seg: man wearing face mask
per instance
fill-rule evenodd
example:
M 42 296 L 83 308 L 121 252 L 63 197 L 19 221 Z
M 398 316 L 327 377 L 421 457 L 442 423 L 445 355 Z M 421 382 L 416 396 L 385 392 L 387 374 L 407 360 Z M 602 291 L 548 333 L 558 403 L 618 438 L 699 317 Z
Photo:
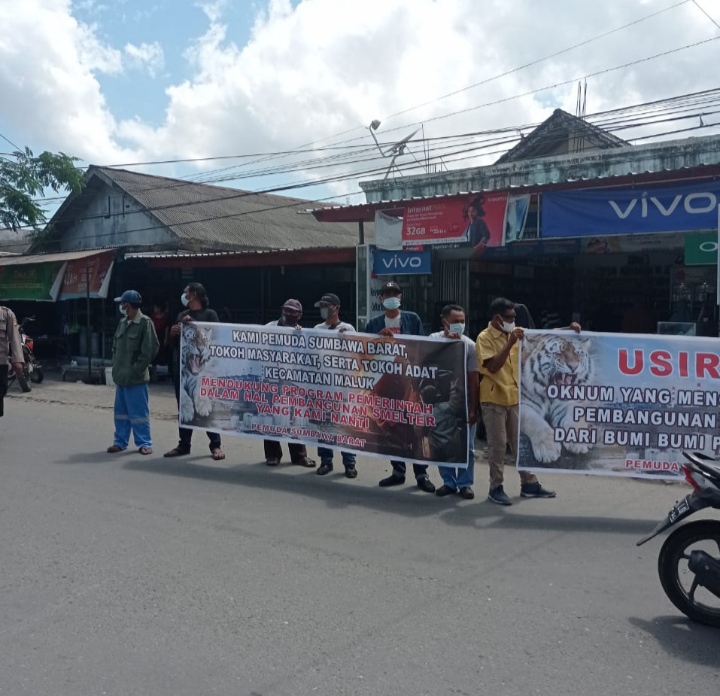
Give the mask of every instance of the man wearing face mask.
M 407 335 L 426 336 L 420 316 L 412 312 L 401 310 L 402 293 L 400 287 L 394 282 L 388 282 L 381 288 L 380 297 L 385 313 L 371 319 L 365 327 L 365 332 L 391 338 L 395 335 L 402 334 Z M 405 484 L 406 465 L 405 461 L 391 461 L 393 471 L 391 475 L 381 480 L 379 484 L 382 488 Z M 413 464 L 413 470 L 418 488 L 429 493 L 435 492 L 435 487 L 428 477 L 426 465 Z
M 314 306 L 320 309 L 320 314 L 323 322 L 315 326 L 315 329 L 334 330 L 341 332 L 352 331 L 356 330 L 351 324 L 341 321 L 339 316 L 340 300 L 338 296 L 332 293 L 325 293 Z M 333 471 L 333 461 L 334 453 L 332 449 L 318 446 L 318 454 L 321 464 L 315 473 L 322 476 Z M 357 477 L 356 460 L 355 454 L 347 452 L 341 452 L 342 460 L 345 469 L 345 476 L 352 479 Z
M 152 441 L 150 429 L 148 384 L 149 380 L 149 367 L 158 351 L 159 343 L 152 320 L 141 312 L 142 299 L 138 291 L 128 290 L 114 300 L 119 306 L 120 312 L 123 316 L 114 335 L 112 352 L 113 358 L 112 377 L 116 387 L 114 410 L 115 429 L 113 445 L 107 449 L 107 453 L 117 453 L 126 450 L 132 432 L 139 454 L 148 455 L 152 453 Z
M 468 375 L 467 386 L 468 419 L 469 431 L 469 464 L 466 469 L 450 467 L 439 467 L 439 471 L 444 484 L 436 491 L 436 495 L 442 497 L 458 493 L 463 499 L 474 499 L 474 493 L 472 486 L 474 482 L 474 447 L 478 414 L 478 390 L 479 386 L 476 347 L 475 343 L 465 335 L 465 311 L 461 306 L 454 304 L 448 304 L 441 310 L 442 331 L 430 334 L 431 338 L 444 338 L 462 341 L 465 345 L 466 362 Z
M 505 456 L 508 444 L 515 458 L 517 454 L 519 414 L 519 343 L 523 337 L 523 329 L 515 326 L 516 314 L 516 304 L 505 298 L 497 298 L 491 303 L 489 311 L 491 320 L 487 328 L 479 334 L 476 344 L 479 373 L 483 374 L 480 386 L 480 401 L 483 421 L 486 429 L 489 452 L 490 484 L 488 499 L 497 504 L 507 506 L 512 504 L 503 487 Z M 532 498 L 554 498 L 556 493 L 543 488 L 534 473 L 520 470 L 521 488 L 521 497 Z M 567 327 L 580 333 L 581 327 L 576 322 Z
M 173 376 L 176 399 L 179 406 L 180 384 L 180 340 L 182 324 L 190 322 L 205 322 L 216 323 L 220 321 L 215 310 L 209 308 L 209 299 L 203 285 L 194 281 L 186 286 L 180 298 L 181 302 L 185 309 L 179 313 L 174 324 L 170 330 L 170 341 L 173 347 Z M 164 454 L 165 458 L 171 458 L 190 454 L 193 433 L 193 429 L 180 427 L 178 445 Z M 213 461 L 225 460 L 220 434 L 212 431 L 206 431 L 209 441 L 209 447 Z
M 280 319 L 270 322 L 265 326 L 277 326 L 288 327 L 301 330 L 300 322 L 303 312 L 302 304 L 297 299 L 288 299 L 281 308 L 281 315 Z M 297 443 L 287 443 L 291 459 L 291 463 L 308 468 L 314 468 L 317 462 L 308 458 L 305 444 Z M 264 440 L 264 449 L 267 466 L 278 466 L 282 458 L 282 449 L 280 441 Z

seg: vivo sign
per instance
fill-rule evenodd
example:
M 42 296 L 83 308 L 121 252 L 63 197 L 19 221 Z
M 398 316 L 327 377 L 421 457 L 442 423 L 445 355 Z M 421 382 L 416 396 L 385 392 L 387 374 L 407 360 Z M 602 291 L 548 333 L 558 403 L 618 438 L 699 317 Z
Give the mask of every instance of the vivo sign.
M 395 251 L 388 251 L 376 250 L 374 257 L 373 273 L 377 276 L 387 275 L 431 274 L 431 250 L 417 252 Z
M 713 181 L 700 184 L 627 190 L 601 190 L 574 192 L 549 193 L 542 196 L 542 225 L 541 232 L 543 238 L 602 236 L 658 232 L 674 232 L 718 229 L 718 204 L 720 200 L 720 182 Z

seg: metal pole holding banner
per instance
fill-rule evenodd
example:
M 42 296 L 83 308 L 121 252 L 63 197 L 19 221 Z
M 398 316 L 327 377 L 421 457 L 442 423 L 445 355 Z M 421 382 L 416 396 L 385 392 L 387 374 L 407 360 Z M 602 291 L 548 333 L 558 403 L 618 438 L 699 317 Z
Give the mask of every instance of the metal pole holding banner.
M 87 314 L 86 321 L 86 347 L 88 359 L 87 382 L 88 384 L 92 384 L 92 360 L 91 349 L 92 343 L 91 339 L 90 290 L 90 282 L 89 261 L 86 257 L 85 272 L 86 276 L 85 280 L 86 286 L 86 310 Z
M 716 253 L 717 256 L 716 261 L 717 266 L 716 269 L 716 303 L 718 307 L 718 316 L 717 327 L 718 335 L 720 335 L 720 203 L 718 206 L 718 225 L 716 245 L 717 246 Z

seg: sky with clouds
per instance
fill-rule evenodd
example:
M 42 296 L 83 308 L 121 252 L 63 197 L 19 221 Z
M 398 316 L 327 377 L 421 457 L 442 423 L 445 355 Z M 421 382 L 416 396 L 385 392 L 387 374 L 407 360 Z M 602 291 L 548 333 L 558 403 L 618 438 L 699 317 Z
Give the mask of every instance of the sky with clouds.
M 360 202 L 356 180 L 379 177 L 362 171 L 382 170 L 367 126 L 374 118 L 382 121 L 377 138 L 390 144 L 422 125 L 425 137 L 434 138 L 540 122 L 558 106 L 574 112 L 578 79 L 588 74 L 587 113 L 718 87 L 715 70 L 720 59 L 720 0 L 542 0 L 316 0 L 225 0 L 201 2 L 171 0 L 0 0 L 0 134 L 19 146 L 71 153 L 87 164 L 112 165 L 241 155 L 245 158 L 128 167 L 152 173 L 209 180 L 255 190 L 351 174 L 351 179 L 287 191 L 288 195 L 311 198 L 333 195 L 342 201 Z M 617 70 L 603 71 L 701 41 L 697 46 Z M 270 158 L 263 153 L 286 152 L 302 145 L 306 152 Z M 451 166 L 466 166 L 487 161 L 478 155 Z M 594 38 L 654 13 L 658 14 L 601 38 Z M 544 57 L 589 40 L 585 45 L 536 63 Z M 332 169 L 322 168 L 330 155 L 339 158 Z M 13 148 L 2 140 L 0 152 Z M 413 146 L 420 158 L 423 146 Z

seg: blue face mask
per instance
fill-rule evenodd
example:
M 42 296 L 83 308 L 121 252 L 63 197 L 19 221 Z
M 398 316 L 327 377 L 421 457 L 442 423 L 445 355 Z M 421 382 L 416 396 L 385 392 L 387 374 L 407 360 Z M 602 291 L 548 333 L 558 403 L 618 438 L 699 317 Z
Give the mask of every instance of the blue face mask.
M 388 310 L 395 310 L 400 308 L 401 304 L 401 300 L 397 297 L 390 297 L 383 300 L 383 307 Z
M 465 330 L 465 323 L 449 323 L 449 333 L 456 333 L 459 335 L 463 335 Z
M 181 302 L 184 307 L 187 307 L 189 303 L 189 301 L 184 292 L 181 296 Z

